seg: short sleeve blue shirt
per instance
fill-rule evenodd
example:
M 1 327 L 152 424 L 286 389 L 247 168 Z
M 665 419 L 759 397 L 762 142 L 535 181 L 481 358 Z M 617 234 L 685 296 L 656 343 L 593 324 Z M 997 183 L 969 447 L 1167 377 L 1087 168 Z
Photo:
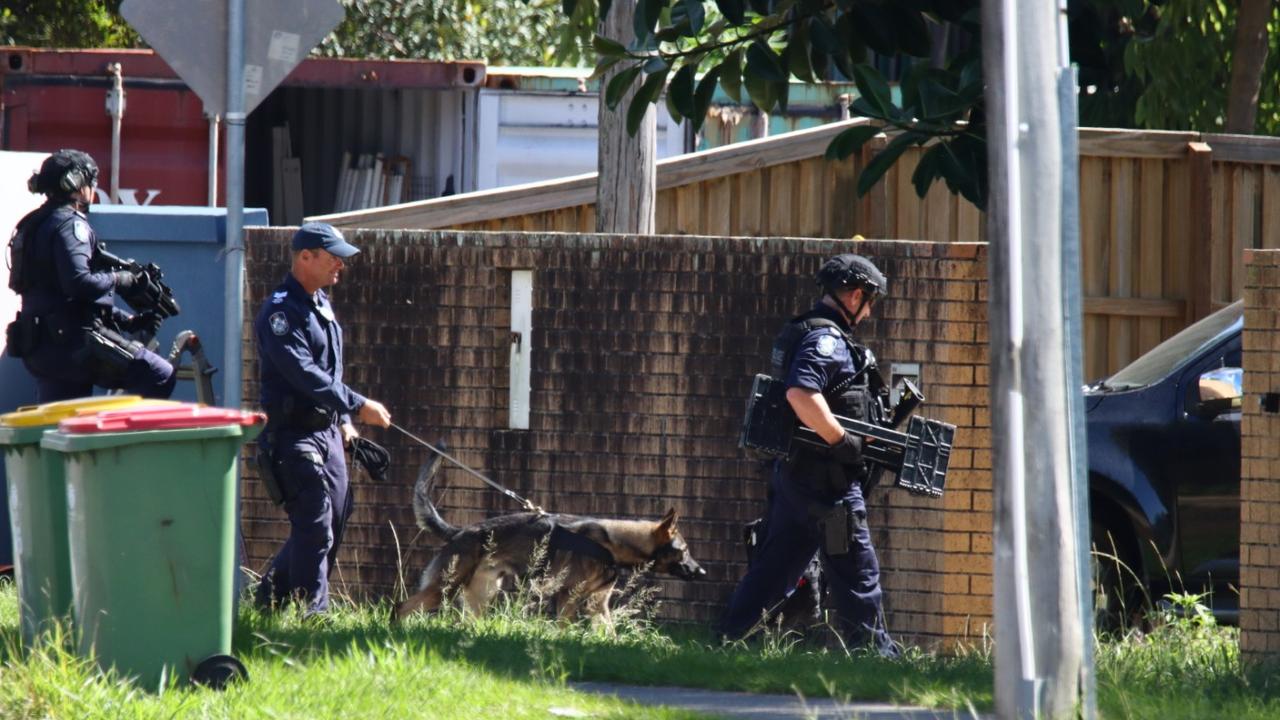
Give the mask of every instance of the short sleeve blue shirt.
M 345 416 L 359 410 L 367 400 L 343 383 L 343 345 L 342 332 L 324 290 L 309 294 L 290 273 L 265 302 L 255 320 L 254 327 L 260 358 L 261 403 L 266 408 L 278 407 L 288 397 L 325 408 Z
M 856 375 L 870 358 L 856 357 L 841 332 L 835 328 L 819 327 L 811 330 L 803 336 L 795 348 L 785 381 L 787 387 L 799 387 L 819 392 L 832 388 Z M 847 327 L 837 311 L 819 302 L 808 316 L 829 319 L 843 327 Z

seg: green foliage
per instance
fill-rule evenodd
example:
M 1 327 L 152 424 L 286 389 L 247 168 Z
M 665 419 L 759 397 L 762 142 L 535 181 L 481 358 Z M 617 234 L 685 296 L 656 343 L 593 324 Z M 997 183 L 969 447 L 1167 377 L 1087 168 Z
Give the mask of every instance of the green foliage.
M 591 51 L 588 45 L 596 24 L 594 3 L 575 3 L 567 25 L 559 12 L 569 4 L 556 0 L 341 0 L 346 8 L 346 18 L 319 47 L 318 54 L 337 57 L 406 58 L 441 60 L 482 60 L 492 65 L 582 65 Z
M 1223 0 L 1166 0 L 1159 14 L 1159 22 L 1151 36 L 1130 42 L 1125 50 L 1125 66 L 1145 87 L 1135 106 L 1135 120 L 1141 127 L 1206 132 L 1220 132 L 1224 124 L 1234 47 L 1234 34 L 1238 2 Z M 1262 75 L 1256 131 L 1263 134 L 1280 135 L 1280 86 L 1274 80 L 1280 76 L 1280 4 L 1273 3 L 1268 29 L 1270 51 Z
M 4 44 L 43 47 L 82 48 L 137 47 L 142 43 L 136 33 L 119 14 L 120 0 L 6 0 L 0 11 L 0 39 Z
M 646 106 L 659 100 L 666 81 L 666 105 L 676 119 L 685 118 L 697 129 L 702 125 L 717 84 L 735 101 L 745 96 L 763 112 L 786 111 L 790 78 L 813 82 L 836 75 L 854 79 L 861 96 L 852 104 L 852 114 L 875 120 L 875 129 L 853 128 L 838 136 L 827 150 L 830 159 L 847 159 L 882 130 L 901 131 L 861 173 L 857 190 L 864 195 L 909 147 L 932 143 L 912 178 L 917 191 L 922 197 L 937 179 L 979 207 L 985 207 L 987 183 L 981 59 L 978 47 L 978 0 L 919 0 L 909 3 L 849 0 L 637 0 L 634 25 L 636 40 L 626 47 L 614 39 L 598 37 L 592 45 L 598 56 L 597 74 L 622 69 L 606 87 L 606 104 L 615 109 L 630 87 L 641 84 L 627 111 L 628 130 L 634 132 Z M 930 25 L 945 22 L 961 25 L 975 39 L 971 49 L 953 56 L 943 68 L 932 66 Z M 883 75 L 869 62 L 868 49 L 886 56 L 901 56 L 911 63 L 902 84 L 901 103 L 895 102 Z

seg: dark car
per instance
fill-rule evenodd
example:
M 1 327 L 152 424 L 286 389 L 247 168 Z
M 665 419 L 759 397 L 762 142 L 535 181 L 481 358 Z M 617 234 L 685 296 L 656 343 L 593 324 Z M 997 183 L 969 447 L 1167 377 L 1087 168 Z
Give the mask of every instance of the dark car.
M 1208 593 L 1205 600 L 1220 621 L 1234 623 L 1238 617 L 1240 506 L 1240 442 L 1243 304 L 1237 301 L 1186 328 L 1110 377 L 1085 388 L 1093 544 L 1102 557 L 1095 565 L 1095 597 L 1102 626 L 1126 620 L 1146 599 L 1158 604 L 1166 592 Z M 1114 554 L 1132 573 L 1105 559 Z

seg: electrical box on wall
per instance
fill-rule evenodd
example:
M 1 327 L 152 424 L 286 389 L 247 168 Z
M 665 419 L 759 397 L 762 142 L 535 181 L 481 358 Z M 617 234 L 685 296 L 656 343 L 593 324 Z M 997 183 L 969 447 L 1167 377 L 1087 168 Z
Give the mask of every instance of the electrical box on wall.
M 890 374 L 887 380 L 890 391 L 890 406 L 896 406 L 899 401 L 899 379 L 907 379 L 923 392 L 920 380 L 920 363 L 890 363 Z

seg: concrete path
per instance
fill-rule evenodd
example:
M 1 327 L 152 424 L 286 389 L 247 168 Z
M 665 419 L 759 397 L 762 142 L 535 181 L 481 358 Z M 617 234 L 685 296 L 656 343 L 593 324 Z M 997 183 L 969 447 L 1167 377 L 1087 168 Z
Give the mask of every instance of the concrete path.
M 591 682 L 575 682 L 569 684 L 572 689 L 582 692 L 612 695 L 622 699 L 648 705 L 663 705 L 682 708 L 714 716 L 739 720 L 974 720 L 983 716 L 976 716 L 967 711 L 937 710 L 878 702 L 842 702 L 826 698 L 802 700 L 794 695 L 764 695 L 689 688 L 636 686 Z

